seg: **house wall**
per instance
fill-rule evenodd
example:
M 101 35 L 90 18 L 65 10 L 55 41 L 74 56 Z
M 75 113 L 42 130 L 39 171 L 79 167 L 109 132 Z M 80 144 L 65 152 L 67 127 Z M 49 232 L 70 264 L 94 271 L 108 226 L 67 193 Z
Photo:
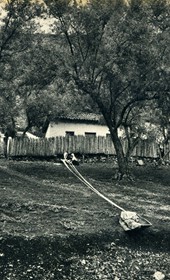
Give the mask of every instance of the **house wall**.
M 45 138 L 46 137 L 47 138 L 60 136 L 64 136 L 66 135 L 66 131 L 74 131 L 74 135 L 85 135 L 85 132 L 90 133 L 96 133 L 96 136 L 106 136 L 106 134 L 109 134 L 109 130 L 107 126 L 98 124 L 80 123 L 69 123 L 59 122 L 57 123 L 51 122 L 48 127 Z

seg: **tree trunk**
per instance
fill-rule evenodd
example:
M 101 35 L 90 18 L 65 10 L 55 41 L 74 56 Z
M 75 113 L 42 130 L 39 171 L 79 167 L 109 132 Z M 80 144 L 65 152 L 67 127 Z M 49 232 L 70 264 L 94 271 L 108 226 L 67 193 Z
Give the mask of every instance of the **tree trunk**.
M 134 139 L 131 137 L 130 136 L 128 128 L 129 127 L 124 125 L 124 128 L 127 140 L 128 145 L 127 146 L 127 150 L 125 156 L 128 163 L 130 158 L 130 157 L 132 154 L 134 149 L 139 142 L 140 138 L 139 136 Z
M 124 153 L 122 144 L 118 136 L 118 131 L 116 130 L 110 129 L 111 135 L 112 140 L 114 145 L 117 157 L 118 165 L 118 174 L 116 176 L 117 179 L 120 180 L 124 177 L 127 176 L 127 177 L 129 176 L 128 163 L 127 158 L 126 158 Z

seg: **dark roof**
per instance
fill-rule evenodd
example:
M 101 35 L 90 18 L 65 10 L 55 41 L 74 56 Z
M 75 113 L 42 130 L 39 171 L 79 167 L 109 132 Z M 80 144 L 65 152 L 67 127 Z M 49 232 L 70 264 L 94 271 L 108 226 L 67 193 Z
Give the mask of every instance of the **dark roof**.
M 92 113 L 68 113 L 70 114 L 63 115 L 58 117 L 58 120 L 71 120 L 84 121 L 88 121 L 99 122 L 101 118 L 101 115 Z

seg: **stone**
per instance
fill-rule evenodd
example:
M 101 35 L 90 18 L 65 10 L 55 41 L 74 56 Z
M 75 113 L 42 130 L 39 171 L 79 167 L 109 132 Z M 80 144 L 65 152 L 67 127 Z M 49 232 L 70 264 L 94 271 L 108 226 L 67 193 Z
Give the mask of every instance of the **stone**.
M 160 271 L 156 271 L 153 276 L 155 280 L 164 280 L 165 279 L 165 275 L 161 272 Z
M 145 164 L 143 160 L 142 159 L 138 159 L 140 160 L 137 160 L 137 165 L 140 166 L 144 166 Z

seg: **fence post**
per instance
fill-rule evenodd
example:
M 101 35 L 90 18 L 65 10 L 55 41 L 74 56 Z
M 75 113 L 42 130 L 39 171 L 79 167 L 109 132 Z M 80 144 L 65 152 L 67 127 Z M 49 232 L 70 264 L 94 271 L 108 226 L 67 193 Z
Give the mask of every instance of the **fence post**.
M 10 137 L 8 137 L 7 140 L 8 141 L 4 143 L 4 152 L 6 159 L 7 157 L 7 160 L 10 155 L 11 146 L 12 142 L 12 138 Z

